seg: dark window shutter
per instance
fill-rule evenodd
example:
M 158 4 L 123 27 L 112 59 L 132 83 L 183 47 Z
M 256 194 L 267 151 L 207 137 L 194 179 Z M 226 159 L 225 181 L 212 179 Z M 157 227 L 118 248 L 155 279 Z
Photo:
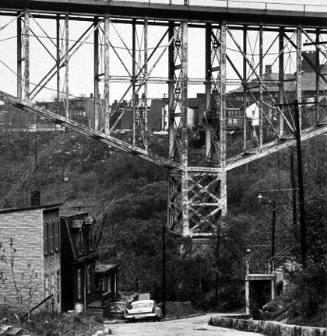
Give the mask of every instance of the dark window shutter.
M 58 219 L 55 223 L 55 247 L 56 251 L 60 251 L 60 222 Z
M 54 232 L 53 228 L 54 228 L 53 222 L 49 222 L 49 247 L 50 253 L 53 253 L 53 244 L 54 240 L 53 238 L 54 234 L 53 230 Z
M 48 255 L 49 244 L 48 237 L 48 224 L 50 223 L 45 222 L 44 225 L 44 255 Z

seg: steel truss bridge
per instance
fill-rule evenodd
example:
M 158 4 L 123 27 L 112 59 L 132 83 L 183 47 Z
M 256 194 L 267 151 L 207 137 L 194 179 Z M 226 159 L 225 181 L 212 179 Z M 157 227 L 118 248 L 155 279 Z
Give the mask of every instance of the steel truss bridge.
M 15 72 L 17 87 L 16 96 L 0 90 L 0 100 L 24 111 L 31 112 L 104 143 L 169 169 L 168 214 L 168 228 L 189 237 L 203 237 L 212 235 L 227 213 L 226 174 L 230 170 L 295 144 L 295 128 L 292 102 L 297 100 L 301 118 L 301 136 L 304 141 L 327 131 L 326 115 L 327 95 L 327 7 L 322 6 L 317 10 L 309 11 L 309 6 L 293 11 L 271 9 L 269 4 L 253 9 L 239 8 L 231 1 L 225 1 L 228 7 L 220 1 L 211 0 L 208 6 L 198 6 L 194 0 L 184 1 L 171 0 L 153 1 L 51 0 L 2 0 L 0 4 L 0 18 L 11 17 L 11 22 L 0 25 L 3 32 L 11 25 L 15 25 L 17 51 Z M 72 120 L 70 113 L 70 78 L 75 54 L 90 38 L 92 42 L 94 70 L 93 76 L 94 126 L 89 128 Z M 165 157 L 152 151 L 149 125 L 148 86 L 153 83 L 165 85 L 167 89 L 169 151 Z M 198 59 L 206 65 L 203 78 L 188 77 L 189 44 L 192 39 L 192 29 L 201 29 L 204 41 L 203 59 Z M 50 55 L 53 65 L 37 84 L 31 82 L 31 40 Z M 205 109 L 199 117 L 201 125 L 188 126 L 188 93 L 190 85 L 202 85 L 205 99 Z M 56 82 L 57 101 L 65 103 L 64 113 L 56 113 L 36 105 L 35 100 L 53 78 Z M 229 138 L 227 131 L 228 109 L 236 106 L 241 111 L 242 125 L 238 133 L 238 148 Z M 117 82 L 126 82 L 127 89 L 122 93 L 116 109 L 112 109 L 109 103 L 112 85 Z M 133 120 L 130 139 L 119 136 L 116 131 L 120 120 L 128 113 Z M 70 38 L 70 23 L 75 21 L 88 22 L 88 28 L 73 42 Z M 192 138 L 199 128 L 204 135 L 203 146 L 192 146 Z M 124 73 L 113 75 L 110 62 L 113 57 L 120 62 Z M 44 25 L 45 20 L 55 20 L 56 34 L 54 39 Z M 165 59 L 166 76 L 158 76 L 153 73 Z M 119 32 L 123 24 L 130 27 L 131 35 L 128 40 Z M 162 33 L 149 37 L 153 27 L 161 27 Z M 250 107 L 254 109 L 251 126 L 248 113 Z M 278 71 L 264 70 L 266 64 L 270 64 Z M 120 42 L 120 49 L 114 44 L 113 33 Z M 121 103 L 126 99 L 131 99 L 125 108 Z M 52 49 L 46 45 L 46 40 L 53 45 Z M 305 52 L 308 45 L 312 53 Z

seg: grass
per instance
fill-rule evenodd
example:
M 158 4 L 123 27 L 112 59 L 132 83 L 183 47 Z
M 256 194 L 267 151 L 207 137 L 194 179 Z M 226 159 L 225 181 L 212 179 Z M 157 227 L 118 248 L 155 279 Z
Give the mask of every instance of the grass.
M 97 317 L 87 314 L 81 314 L 77 315 L 72 313 L 52 314 L 45 312 L 41 312 L 33 314 L 27 319 L 24 320 L 19 318 L 16 313 L 4 307 L 0 307 L 0 324 L 22 327 L 25 333 L 27 333 L 32 336 L 91 336 L 98 330 L 103 328 L 103 322 L 102 318 Z

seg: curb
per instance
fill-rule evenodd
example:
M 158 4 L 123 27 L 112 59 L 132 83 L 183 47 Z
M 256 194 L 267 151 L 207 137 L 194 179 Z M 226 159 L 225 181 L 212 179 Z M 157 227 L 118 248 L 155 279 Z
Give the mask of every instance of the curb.
M 274 321 L 248 320 L 250 319 L 239 319 L 219 316 L 210 318 L 209 325 L 236 329 L 238 330 L 265 334 L 265 335 L 269 336 L 327 336 L 327 332 L 326 328 L 320 328 L 304 326 L 289 325 Z
M 197 313 L 193 314 L 185 316 L 175 317 L 177 316 L 166 317 L 160 320 L 163 321 L 167 321 L 178 320 L 191 318 L 200 316 L 204 316 L 208 314 L 206 313 Z

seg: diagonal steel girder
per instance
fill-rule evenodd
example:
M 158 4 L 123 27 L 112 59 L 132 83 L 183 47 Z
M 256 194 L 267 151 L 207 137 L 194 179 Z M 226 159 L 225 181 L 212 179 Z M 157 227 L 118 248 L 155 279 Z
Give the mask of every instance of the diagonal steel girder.
M 123 151 L 137 156 L 141 158 L 164 167 L 182 169 L 180 164 L 145 150 L 129 144 L 112 136 L 105 134 L 99 131 L 93 130 L 79 123 L 62 116 L 43 108 L 35 106 L 35 105 L 27 101 L 15 97 L 0 90 L 0 100 L 29 113 L 35 113 L 55 123 L 62 125 L 101 142 L 111 147 L 117 148 Z
M 272 154 L 284 149 L 291 147 L 296 145 L 295 135 L 292 135 L 287 138 L 285 138 L 267 143 L 262 146 L 261 149 L 255 149 L 239 155 L 234 156 L 228 159 L 226 163 L 226 171 L 229 171 L 233 169 L 249 163 L 253 161 L 261 158 L 270 154 Z M 327 133 L 327 121 L 324 123 L 318 124 L 309 128 L 305 129 L 301 131 L 301 141 L 305 141 L 317 136 Z

